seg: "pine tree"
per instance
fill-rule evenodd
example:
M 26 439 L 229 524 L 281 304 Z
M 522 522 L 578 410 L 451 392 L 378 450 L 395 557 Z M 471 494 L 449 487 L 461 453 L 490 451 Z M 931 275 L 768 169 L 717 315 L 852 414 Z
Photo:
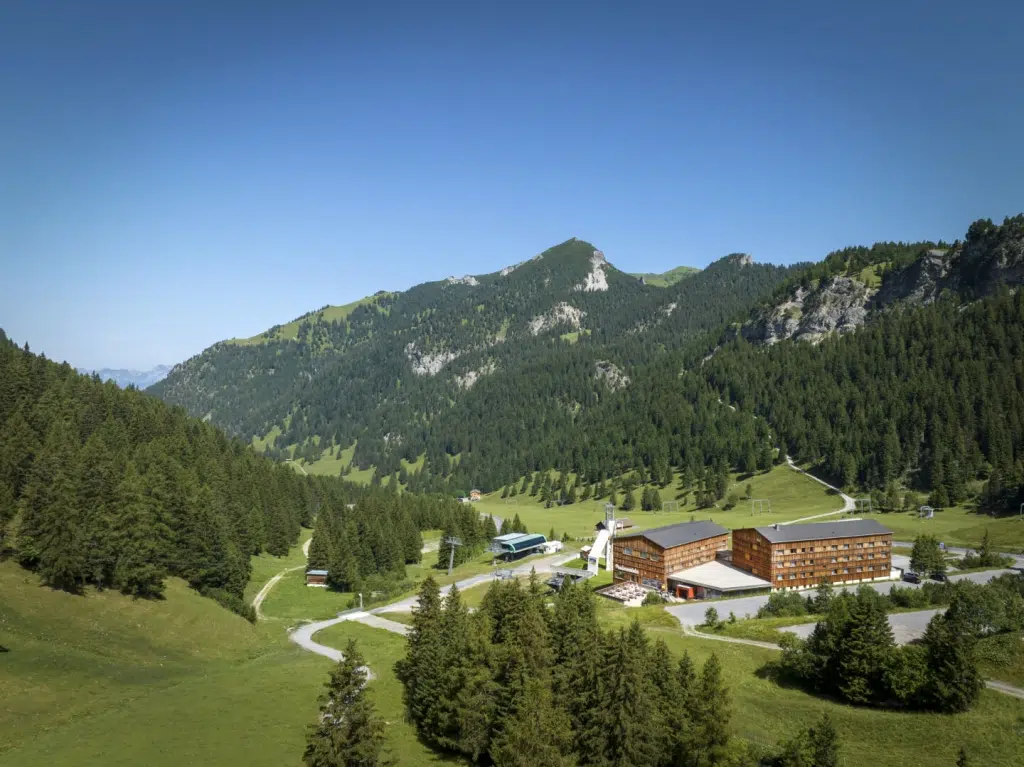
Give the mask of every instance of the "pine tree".
M 331 534 L 328 528 L 327 515 L 326 514 L 318 518 L 309 547 L 308 564 L 308 569 L 325 569 L 330 570 L 333 556 L 333 548 L 331 542 Z
M 927 665 L 927 681 L 925 685 L 925 693 L 929 707 L 939 711 L 951 713 L 967 711 L 978 698 L 983 687 L 983 682 L 978 669 L 975 653 L 975 640 L 970 627 L 961 621 L 951 620 L 943 615 L 937 615 L 930 621 L 922 639 Z
M 809 741 L 811 749 L 812 760 L 810 764 L 814 767 L 839 767 L 840 763 L 839 754 L 839 738 L 831 719 L 826 712 L 818 725 L 811 727 L 809 731 Z
M 871 703 L 881 701 L 887 694 L 884 679 L 884 672 L 895 649 L 895 643 L 885 610 L 877 593 L 866 588 L 859 591 L 850 609 L 850 617 L 841 640 L 841 649 L 838 654 L 838 688 L 846 700 L 856 703 Z
M 626 491 L 621 507 L 621 510 L 626 511 L 632 511 L 636 506 L 636 499 L 634 490 L 631 488 Z
M 159 522 L 154 500 L 145 494 L 142 480 L 133 462 L 128 462 L 125 474 L 118 488 L 118 514 L 114 538 L 117 557 L 113 575 L 114 582 L 122 592 L 136 597 L 155 598 L 163 595 L 165 571 L 160 562 L 161 540 L 166 538 L 167 531 Z
M 731 702 L 722 678 L 721 665 L 716 655 L 712 654 L 705 663 L 695 691 L 694 699 L 694 727 L 690 745 L 690 751 L 693 757 L 694 764 L 699 766 L 718 764 L 724 756 L 729 742 L 728 726 L 731 714 Z
M 437 737 L 436 726 L 432 720 L 443 685 L 441 676 L 446 652 L 442 624 L 443 616 L 439 589 L 433 578 L 428 576 L 421 585 L 418 604 L 414 609 L 409 633 L 407 654 L 395 664 L 395 675 L 403 683 L 403 698 L 409 717 L 423 736 L 432 741 Z
M 638 621 L 634 620 L 629 629 L 620 629 L 617 635 L 610 635 L 606 641 L 606 681 L 602 693 L 601 714 L 603 718 L 606 737 L 604 752 L 608 763 L 614 765 L 629 765 L 654 764 L 662 754 L 666 738 L 663 720 L 657 705 L 657 691 L 648 672 L 649 650 L 646 635 Z
M 548 767 L 572 767 L 577 763 L 572 754 L 572 731 L 568 714 L 555 706 L 549 686 L 541 679 L 527 679 L 521 694 L 516 698 L 512 714 L 504 723 L 501 734 L 491 748 L 491 754 L 495 767 L 535 767 L 542 764 Z
M 310 767 L 381 767 L 394 763 L 385 752 L 384 724 L 378 717 L 372 703 L 366 698 L 367 668 L 354 640 L 349 640 L 341 660 L 333 669 L 325 691 L 320 700 L 319 721 L 310 728 L 303 760 Z

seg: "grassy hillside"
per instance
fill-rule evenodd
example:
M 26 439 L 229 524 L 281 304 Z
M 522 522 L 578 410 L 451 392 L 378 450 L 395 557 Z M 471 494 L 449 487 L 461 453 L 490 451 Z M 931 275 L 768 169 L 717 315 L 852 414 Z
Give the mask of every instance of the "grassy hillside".
M 784 466 L 778 466 L 766 473 L 742 478 L 735 476 L 727 494 L 736 492 L 743 496 L 747 483 L 752 486 L 754 498 L 771 499 L 772 514 L 751 515 L 750 502 L 742 500 L 734 509 L 726 511 L 714 508 L 697 510 L 692 503 L 672 512 L 617 511 L 617 516 L 630 518 L 638 530 L 686 521 L 711 519 L 729 529 L 790 521 L 843 508 L 841 499 L 807 477 Z M 593 536 L 596 523 L 604 519 L 604 506 L 608 498 L 547 509 L 534 497 L 521 495 L 506 502 L 495 492 L 476 504 L 480 511 L 504 518 L 517 514 L 530 530 L 547 534 L 553 525 L 559 538 L 566 531 L 572 538 Z M 660 492 L 663 501 L 670 501 L 675 497 L 675 482 Z
M 687 266 L 680 266 L 663 273 L 631 273 L 631 276 L 644 279 L 645 283 L 652 286 L 661 287 L 668 287 L 696 274 L 701 270 Z
M 306 725 L 315 718 L 317 696 L 329 668 L 328 660 L 304 652 L 287 642 L 279 624 L 252 625 L 199 595 L 177 579 L 169 579 L 165 601 L 134 600 L 112 591 L 75 596 L 40 587 L 35 576 L 5 561 L 0 566 L 0 643 L 10 651 L 0 655 L 0 767 L 46 764 L 54 767 L 220 765 L 300 765 Z M 272 569 L 270 561 L 254 568 L 261 575 Z
M 299 329 L 303 322 L 324 322 L 328 323 L 345 319 L 356 309 L 361 306 L 375 303 L 381 295 L 377 295 L 366 297 L 345 305 L 336 306 L 330 305 L 320 310 L 306 314 L 288 323 L 274 327 L 256 336 L 245 338 L 236 338 L 230 339 L 225 343 L 244 346 L 266 344 L 273 341 L 294 340 L 298 339 Z

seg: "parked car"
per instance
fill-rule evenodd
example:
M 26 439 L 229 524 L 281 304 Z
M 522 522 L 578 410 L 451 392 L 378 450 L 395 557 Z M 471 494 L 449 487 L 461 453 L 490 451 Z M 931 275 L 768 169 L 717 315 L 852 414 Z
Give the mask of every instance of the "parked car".
M 902 579 L 905 582 L 917 584 L 921 582 L 918 574 L 913 572 L 905 572 Z
M 948 582 L 948 575 L 944 572 L 935 571 L 929 576 L 933 580 L 940 582 Z

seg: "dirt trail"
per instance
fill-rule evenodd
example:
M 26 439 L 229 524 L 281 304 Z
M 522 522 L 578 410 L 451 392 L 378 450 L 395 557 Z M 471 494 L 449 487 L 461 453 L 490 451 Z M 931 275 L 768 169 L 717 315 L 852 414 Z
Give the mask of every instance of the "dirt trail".
M 269 593 L 285 574 L 305 568 L 306 565 L 300 565 L 290 568 L 288 568 L 273 576 L 261 589 L 254 598 L 252 605 L 255 609 L 258 621 L 266 619 L 262 612 L 262 605 Z M 303 545 L 302 550 L 304 555 L 308 559 L 311 537 Z
M 842 499 L 844 504 L 842 509 L 834 511 L 810 516 L 795 520 L 779 523 L 782 525 L 787 525 L 801 523 L 821 518 L 839 515 L 846 513 L 853 513 L 856 509 L 856 502 L 852 497 L 845 494 L 842 491 L 799 467 L 794 463 L 790 456 L 786 455 L 786 461 L 789 468 L 804 475 L 812 480 L 837 493 Z

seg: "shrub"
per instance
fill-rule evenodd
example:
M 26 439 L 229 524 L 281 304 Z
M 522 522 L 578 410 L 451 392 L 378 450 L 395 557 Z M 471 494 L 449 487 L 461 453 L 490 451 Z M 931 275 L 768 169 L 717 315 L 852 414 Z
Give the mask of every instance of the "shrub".
M 660 593 L 655 591 L 649 591 L 644 598 L 642 603 L 644 606 L 661 605 L 665 602 Z
M 710 628 L 717 628 L 720 622 L 717 610 L 713 607 L 708 607 L 705 612 L 704 621 L 704 625 Z
M 208 587 L 200 588 L 200 594 L 205 597 L 212 599 L 225 608 L 239 615 L 252 623 L 256 623 L 257 617 L 256 612 L 254 608 L 239 597 L 223 589 Z
M 758 609 L 757 618 L 774 617 L 799 617 L 808 613 L 808 605 L 804 598 L 796 592 L 776 591 L 769 596 L 768 602 Z

